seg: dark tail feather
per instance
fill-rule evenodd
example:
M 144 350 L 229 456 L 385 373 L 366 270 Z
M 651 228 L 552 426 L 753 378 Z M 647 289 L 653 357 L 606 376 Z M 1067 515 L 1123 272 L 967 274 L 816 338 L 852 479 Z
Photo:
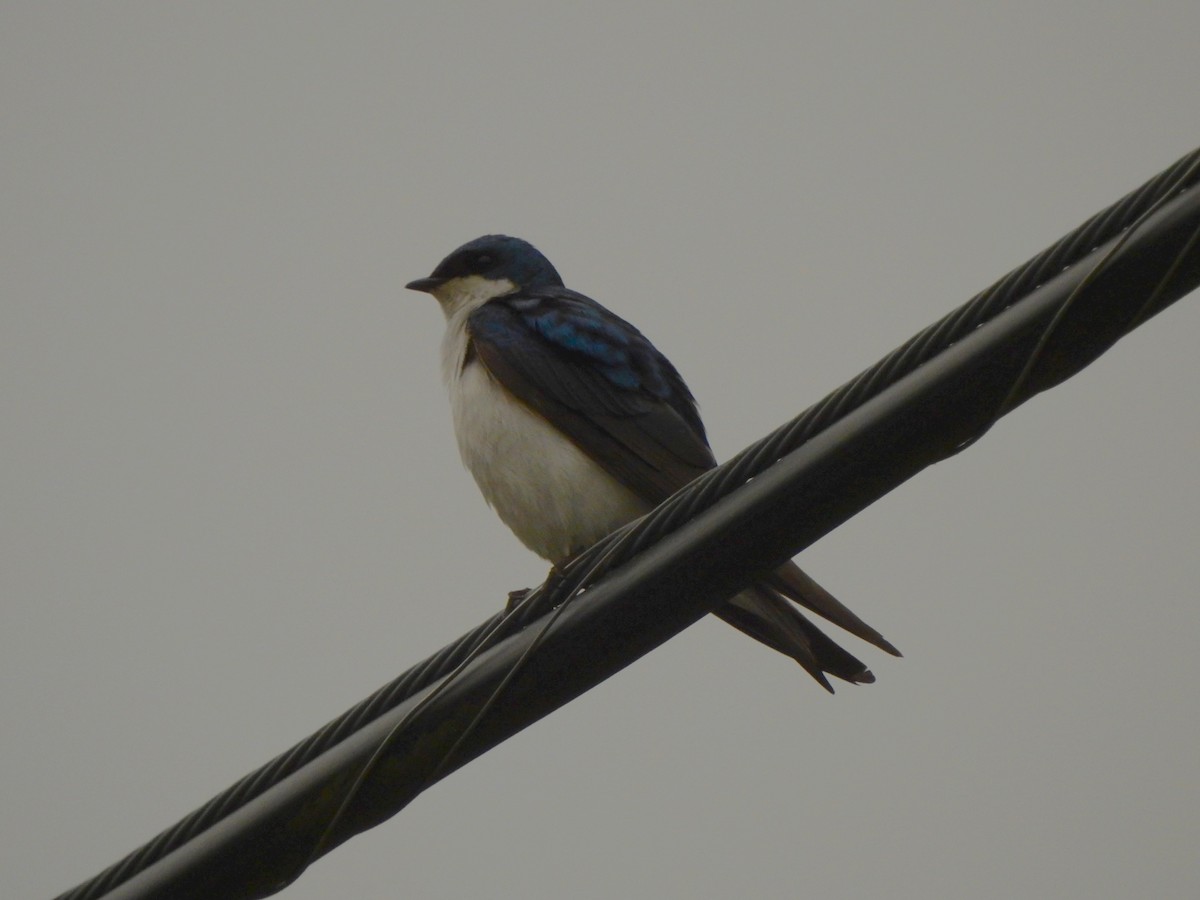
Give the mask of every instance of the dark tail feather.
M 718 617 L 759 641 L 796 660 L 815 680 L 832 693 L 833 689 L 825 675 L 829 674 L 852 683 L 871 683 L 876 679 L 865 665 L 830 639 L 780 595 L 767 586 L 755 586 L 740 593 L 713 612 Z
M 858 637 L 897 657 L 903 655 L 878 632 L 869 626 L 793 563 L 789 562 L 766 577 L 763 582 L 783 595 Z

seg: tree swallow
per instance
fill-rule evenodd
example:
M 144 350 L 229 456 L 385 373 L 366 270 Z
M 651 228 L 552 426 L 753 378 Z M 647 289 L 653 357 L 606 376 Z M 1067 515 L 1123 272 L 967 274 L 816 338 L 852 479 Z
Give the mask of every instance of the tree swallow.
M 490 506 L 528 548 L 558 567 L 626 522 L 641 516 L 715 464 L 693 396 L 672 364 L 633 326 L 588 297 L 567 288 L 550 261 L 526 241 L 503 235 L 487 235 L 469 242 L 448 255 L 429 276 L 405 285 L 437 298 L 447 322 L 441 355 L 459 453 Z M 867 667 L 823 633 L 792 604 L 798 604 L 897 657 L 899 651 L 790 561 L 717 608 L 714 614 L 754 638 L 792 658 L 831 692 L 825 672 L 855 684 L 875 681 Z

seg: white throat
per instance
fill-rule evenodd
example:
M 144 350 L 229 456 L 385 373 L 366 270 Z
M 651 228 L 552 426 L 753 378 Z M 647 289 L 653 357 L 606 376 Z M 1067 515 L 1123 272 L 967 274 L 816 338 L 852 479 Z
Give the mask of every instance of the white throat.
M 518 287 L 509 279 L 490 280 L 475 274 L 451 279 L 435 289 L 432 293 L 439 303 L 448 324 L 442 343 L 442 373 L 444 382 L 452 391 L 463 366 L 468 343 L 467 318 L 475 311 L 492 299 L 514 292 Z

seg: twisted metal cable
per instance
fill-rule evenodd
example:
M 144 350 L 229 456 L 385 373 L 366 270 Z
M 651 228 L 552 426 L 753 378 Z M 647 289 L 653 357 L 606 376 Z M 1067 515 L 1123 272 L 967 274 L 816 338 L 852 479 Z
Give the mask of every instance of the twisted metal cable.
M 1014 304 L 1050 278 L 1071 267 L 1125 231 L 1175 194 L 1195 187 L 1200 177 L 1200 152 L 1192 152 L 958 308 L 913 337 L 808 410 L 690 484 L 644 518 L 622 528 L 583 553 L 564 568 L 554 583 L 535 590 L 510 611 L 498 613 L 432 656 L 413 667 L 299 743 L 240 780 L 141 847 L 81 885 L 60 895 L 56 900 L 95 900 L 138 874 L 280 782 L 376 718 L 457 669 L 478 653 L 520 630 L 658 540 L 814 436 Z
M 1189 154 L 1040 253 L 917 334 L 807 410 L 748 447 L 717 468 L 705 473 L 643 518 L 620 529 L 577 557 L 564 571 L 566 577 L 531 609 L 534 618 L 630 559 L 875 396 L 1010 307 L 1049 280 L 1072 267 L 1110 241 L 1120 237 L 1172 197 L 1197 186 L 1200 181 L 1200 149 Z M 999 419 L 1029 373 L 1042 342 L 991 420 Z M 1141 322 L 1154 301 L 1151 295 L 1132 318 L 1130 328 Z

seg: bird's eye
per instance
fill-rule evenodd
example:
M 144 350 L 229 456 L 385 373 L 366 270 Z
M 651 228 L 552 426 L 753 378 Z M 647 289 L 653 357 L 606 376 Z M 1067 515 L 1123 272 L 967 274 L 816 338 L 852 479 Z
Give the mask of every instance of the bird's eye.
M 495 262 L 494 258 L 491 254 L 483 253 L 477 256 L 474 261 L 474 268 L 481 271 L 490 268 Z

